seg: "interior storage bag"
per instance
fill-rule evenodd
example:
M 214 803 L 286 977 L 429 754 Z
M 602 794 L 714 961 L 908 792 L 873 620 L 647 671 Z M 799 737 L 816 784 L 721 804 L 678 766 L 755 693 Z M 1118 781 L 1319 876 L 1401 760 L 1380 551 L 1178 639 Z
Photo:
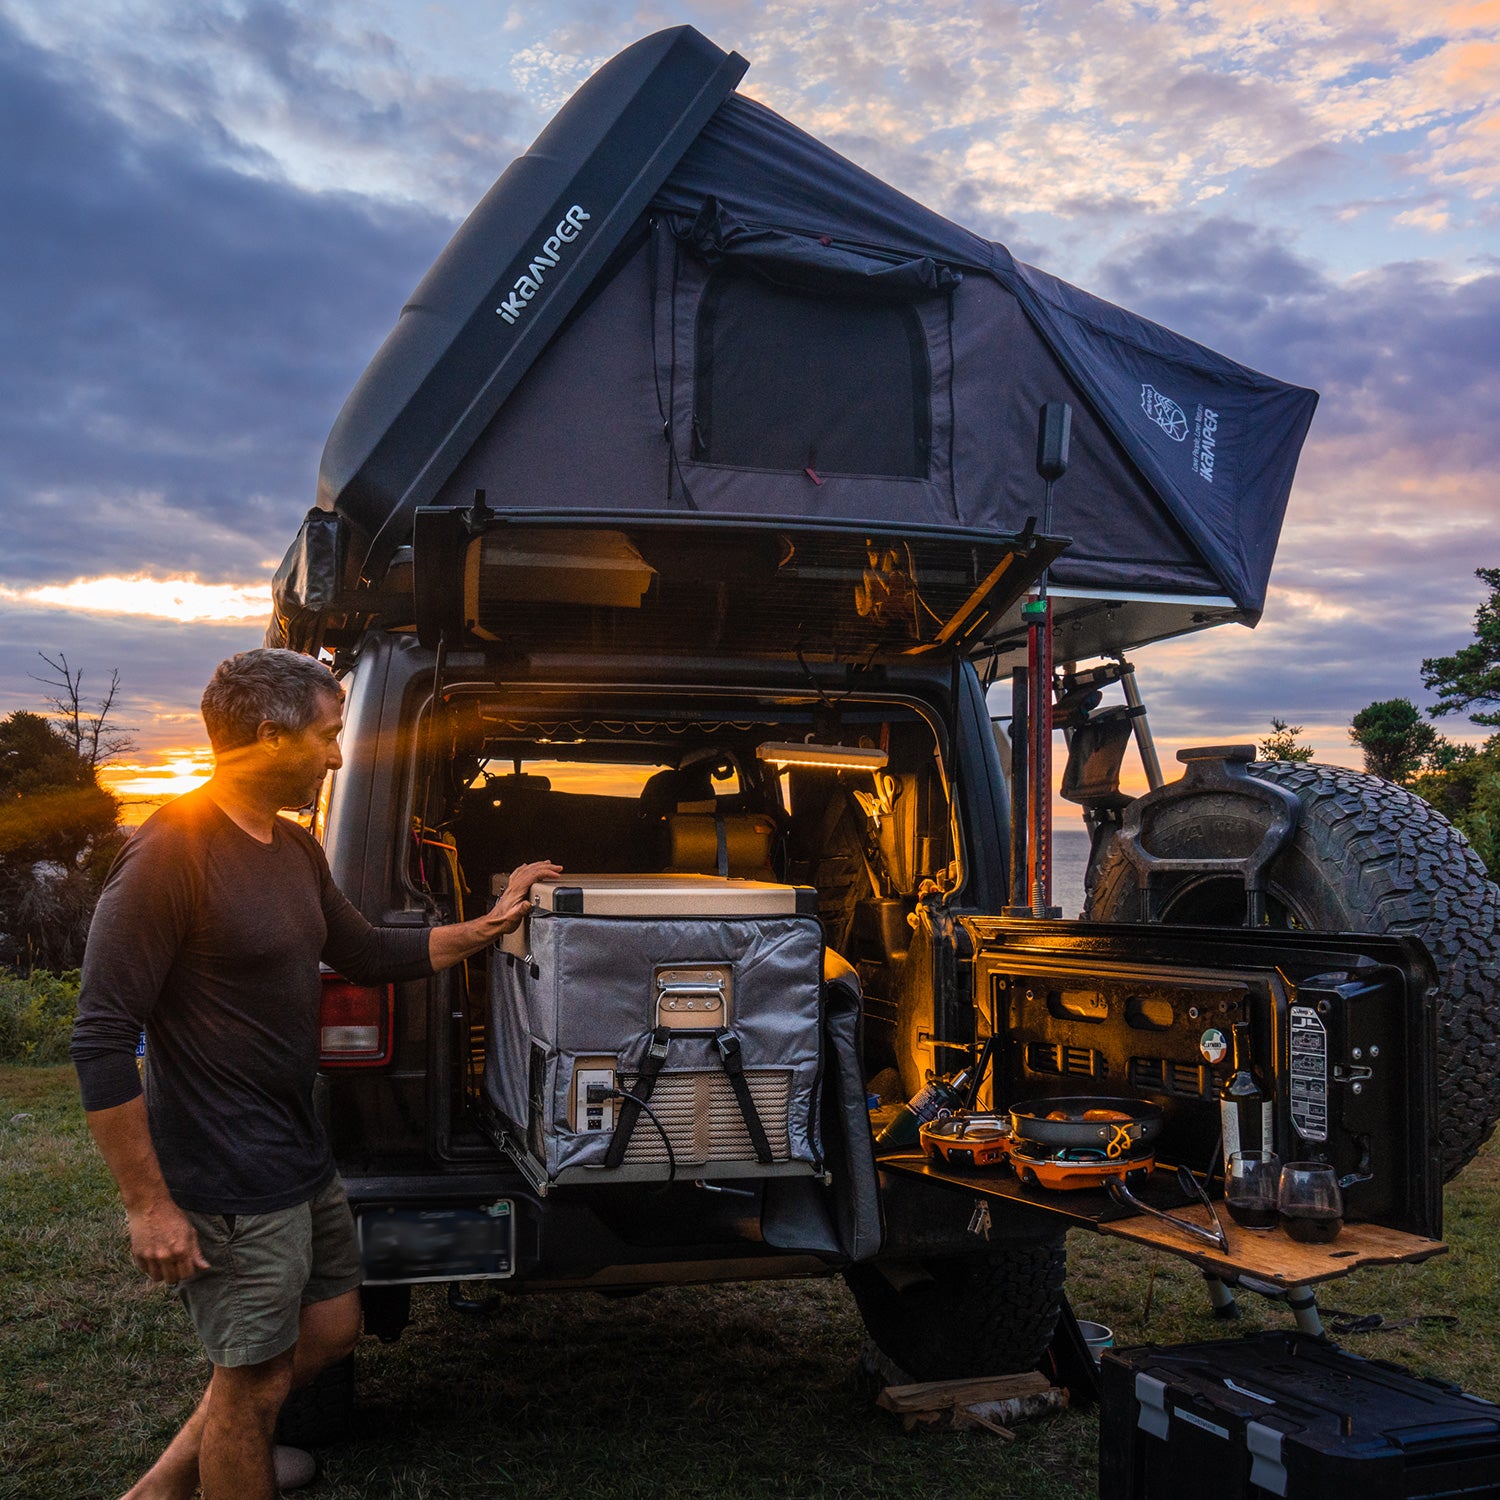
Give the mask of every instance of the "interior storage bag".
M 698 875 L 580 876 L 535 887 L 528 921 L 491 956 L 486 1096 L 509 1151 L 532 1176 L 550 1183 L 660 1180 L 673 1173 L 697 1179 L 814 1174 L 823 1170 L 816 1109 L 820 1082 L 822 931 L 814 915 L 817 893 L 802 887 Z

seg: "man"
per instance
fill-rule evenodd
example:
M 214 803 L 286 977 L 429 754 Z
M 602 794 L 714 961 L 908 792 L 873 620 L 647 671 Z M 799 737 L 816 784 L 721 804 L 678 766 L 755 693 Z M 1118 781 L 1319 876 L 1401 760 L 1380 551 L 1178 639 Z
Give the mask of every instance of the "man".
M 294 652 L 264 649 L 239 654 L 219 666 L 201 702 L 216 768 L 206 785 L 157 811 L 130 839 L 106 881 L 89 934 L 72 1049 L 89 1127 L 125 1200 L 132 1257 L 152 1280 L 177 1286 L 214 1367 L 205 1398 L 151 1470 L 129 1492 L 129 1500 L 186 1500 L 200 1483 L 206 1500 L 269 1500 L 276 1490 L 273 1427 L 287 1393 L 351 1351 L 358 1335 L 361 1270 L 353 1220 L 311 1100 L 318 1055 L 319 960 L 360 983 L 420 977 L 456 964 L 519 925 L 533 881 L 561 873 L 547 861 L 519 867 L 487 916 L 437 928 L 375 928 L 337 891 L 317 841 L 278 813 L 313 801 L 326 772 L 341 765 L 342 689 L 326 667 Z M 143 1099 L 134 1053 L 140 1031 L 147 1035 L 147 1090 Z

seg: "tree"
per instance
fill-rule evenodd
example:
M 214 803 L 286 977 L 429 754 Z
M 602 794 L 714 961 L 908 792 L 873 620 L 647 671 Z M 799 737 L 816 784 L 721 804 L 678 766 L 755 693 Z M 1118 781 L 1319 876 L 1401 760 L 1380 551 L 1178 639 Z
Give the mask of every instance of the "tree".
M 1259 742 L 1259 749 L 1263 758 L 1274 761 L 1307 762 L 1313 759 L 1314 749 L 1310 744 L 1299 743 L 1297 738 L 1303 731 L 1303 726 L 1289 726 L 1286 721 L 1273 717 L 1271 721 L 1271 733 Z
M 1439 749 L 1442 739 L 1409 699 L 1399 698 L 1372 702 L 1354 715 L 1349 732 L 1351 740 L 1362 748 L 1366 772 L 1405 785 L 1424 766 Z
M 118 801 L 98 784 L 96 768 L 78 752 L 68 732 L 38 714 L 18 710 L 0 722 L 0 942 L 5 959 L 22 969 L 42 968 L 59 971 L 78 966 L 98 890 L 121 841 Z
M 1500 728 L 1500 568 L 1480 568 L 1475 574 L 1490 590 L 1489 598 L 1476 611 L 1474 626 L 1475 640 L 1451 656 L 1427 659 L 1422 662 L 1423 685 L 1437 694 L 1438 701 L 1431 711 L 1435 717 L 1487 704 L 1497 705 L 1495 710 L 1469 713 L 1472 722 Z
M 95 770 L 116 755 L 135 748 L 131 730 L 109 727 L 108 722 L 120 684 L 119 669 L 112 669 L 106 690 L 91 711 L 82 702 L 83 669 L 70 669 L 63 652 L 54 660 L 43 652 L 37 652 L 56 676 L 46 677 L 31 674 L 34 680 L 53 690 L 48 700 L 78 758 Z

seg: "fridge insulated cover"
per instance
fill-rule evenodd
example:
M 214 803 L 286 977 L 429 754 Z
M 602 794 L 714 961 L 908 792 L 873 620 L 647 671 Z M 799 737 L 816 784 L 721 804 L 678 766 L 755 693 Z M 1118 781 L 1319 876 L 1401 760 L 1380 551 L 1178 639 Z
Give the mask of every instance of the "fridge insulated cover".
M 816 1105 L 821 1077 L 822 931 L 815 917 L 797 914 L 799 888 L 708 877 L 580 877 L 536 888 L 526 926 L 494 954 L 490 968 L 491 1039 L 485 1074 L 486 1100 L 500 1117 L 512 1150 L 521 1149 L 549 1182 L 627 1180 L 661 1171 L 603 1165 L 613 1132 L 574 1129 L 574 1077 L 580 1062 L 607 1059 L 626 1083 L 641 1071 L 657 1024 L 657 974 L 664 968 L 717 968 L 730 974 L 729 1028 L 739 1042 L 742 1066 L 757 1101 L 785 1098 L 785 1117 L 762 1119 L 776 1158 L 766 1166 L 749 1152 L 724 1160 L 678 1160 L 678 1169 L 696 1177 L 813 1174 L 823 1167 Z M 673 1031 L 653 1101 L 705 1074 L 715 1088 L 727 1078 L 712 1027 Z M 631 1138 L 649 1145 L 659 1138 L 644 1111 Z M 695 914 L 673 915 L 674 895 Z

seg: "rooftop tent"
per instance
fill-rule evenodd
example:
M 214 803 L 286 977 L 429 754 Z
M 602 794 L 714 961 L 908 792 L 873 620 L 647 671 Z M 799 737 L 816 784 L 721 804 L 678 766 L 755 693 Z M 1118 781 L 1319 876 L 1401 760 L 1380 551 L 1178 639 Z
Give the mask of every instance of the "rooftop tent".
M 1056 489 L 1051 531 L 1072 541 L 1052 570 L 1062 657 L 1125 648 L 1224 619 L 1257 620 L 1294 470 L 1316 399 L 1051 277 L 905 197 L 759 104 L 732 92 L 746 65 L 682 26 L 644 39 L 601 68 L 495 185 L 434 264 L 340 413 L 324 454 L 316 510 L 278 573 L 277 612 L 285 640 L 302 612 L 380 586 L 420 506 L 469 507 L 478 488 L 497 512 L 723 517 L 1019 533 L 1043 508 L 1034 459 L 1038 408 L 1051 399 L 1073 404 L 1073 464 Z

